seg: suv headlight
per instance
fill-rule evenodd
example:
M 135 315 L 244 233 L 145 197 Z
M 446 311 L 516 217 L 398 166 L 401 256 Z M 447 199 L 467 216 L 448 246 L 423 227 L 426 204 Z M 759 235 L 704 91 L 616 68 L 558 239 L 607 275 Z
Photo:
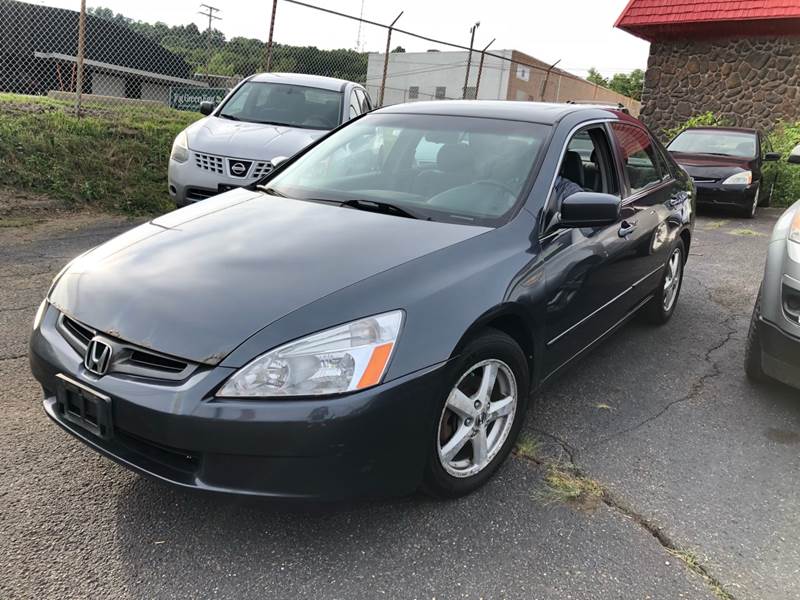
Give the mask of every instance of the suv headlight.
M 170 158 L 180 163 L 184 163 L 189 160 L 188 137 L 185 131 L 181 131 L 175 139 L 173 143 Z
M 723 185 L 748 185 L 752 183 L 752 171 L 744 171 L 743 172 L 737 173 L 729 177 L 723 181 Z
M 329 395 L 367 388 L 380 383 L 384 375 L 402 326 L 403 312 L 398 310 L 358 320 L 317 333 L 279 347 L 260 356 L 236 372 L 217 393 L 217 397 L 273 397 Z

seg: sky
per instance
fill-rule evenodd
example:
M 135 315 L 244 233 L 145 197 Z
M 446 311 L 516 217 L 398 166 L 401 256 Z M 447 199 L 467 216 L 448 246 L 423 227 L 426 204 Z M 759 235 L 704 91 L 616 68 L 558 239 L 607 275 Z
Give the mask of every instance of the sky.
M 469 44 L 471 26 L 479 21 L 474 47 L 482 47 L 496 37 L 491 49 L 516 49 L 549 63 L 560 60 L 559 67 L 585 77 L 588 69 L 595 66 L 605 76 L 646 67 L 649 44 L 612 26 L 629 0 L 559 0 L 553 1 L 487 0 L 363 0 L 363 15 L 365 19 L 388 24 L 403 10 L 397 26 L 427 36 L 465 45 Z M 364 24 L 359 35 L 358 23 L 278 0 L 274 38 L 276 42 L 297 45 L 314 45 L 320 48 L 360 48 L 367 51 L 384 51 L 387 30 Z M 161 21 L 171 25 L 194 23 L 204 29 L 208 20 L 199 14 L 200 0 L 87 0 L 87 7 L 104 6 L 131 18 L 150 22 Z M 272 4 L 271 0 L 203 0 L 219 9 L 220 20 L 214 22 L 214 26 L 229 38 L 239 36 L 267 39 Z M 362 0 L 303 0 L 308 3 L 355 15 L 361 14 Z M 394 33 L 391 46 L 401 45 L 408 51 L 424 51 L 432 48 L 447 49 L 431 43 Z M 79 10 L 79 0 L 31 0 L 35 3 Z

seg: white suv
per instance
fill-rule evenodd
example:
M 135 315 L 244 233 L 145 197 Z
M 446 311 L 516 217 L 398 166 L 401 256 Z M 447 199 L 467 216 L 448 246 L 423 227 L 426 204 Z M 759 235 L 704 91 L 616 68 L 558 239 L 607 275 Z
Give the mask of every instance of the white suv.
M 216 195 L 231 188 L 248 185 L 267 174 L 273 167 L 272 160 L 279 157 L 289 157 L 342 123 L 372 109 L 372 103 L 365 89 L 358 84 L 343 80 L 313 75 L 269 73 L 251 76 L 243 81 L 216 107 L 206 102 L 201 107 L 201 112 L 207 116 L 189 126 L 177 136 L 173 144 L 168 171 L 169 193 L 179 207 Z

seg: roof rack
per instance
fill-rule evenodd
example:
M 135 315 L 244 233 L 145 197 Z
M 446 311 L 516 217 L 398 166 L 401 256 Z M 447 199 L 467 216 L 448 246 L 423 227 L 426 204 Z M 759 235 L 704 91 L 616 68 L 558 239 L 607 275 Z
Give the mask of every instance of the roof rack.
M 595 105 L 599 107 L 606 107 L 615 109 L 620 111 L 626 114 L 630 114 L 629 108 L 621 103 L 614 104 L 601 101 L 583 101 L 567 100 L 565 104 L 582 105 Z

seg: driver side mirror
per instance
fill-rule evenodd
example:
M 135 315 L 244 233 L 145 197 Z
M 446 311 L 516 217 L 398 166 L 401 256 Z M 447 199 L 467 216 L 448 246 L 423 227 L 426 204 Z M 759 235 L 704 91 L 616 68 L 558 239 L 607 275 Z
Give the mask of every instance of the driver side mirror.
M 776 161 L 780 160 L 781 156 L 781 154 L 777 152 L 767 152 L 764 156 L 764 161 Z
M 206 116 L 210 115 L 213 111 L 215 107 L 214 103 L 207 101 L 200 102 L 199 111 L 202 115 Z
M 619 197 L 609 194 L 593 192 L 579 192 L 569 196 L 562 201 L 560 212 L 559 228 L 573 228 L 596 227 L 614 224 L 619 220 L 621 201 Z
M 793 148 L 787 159 L 787 162 L 795 164 L 800 164 L 800 144 L 799 144 Z

